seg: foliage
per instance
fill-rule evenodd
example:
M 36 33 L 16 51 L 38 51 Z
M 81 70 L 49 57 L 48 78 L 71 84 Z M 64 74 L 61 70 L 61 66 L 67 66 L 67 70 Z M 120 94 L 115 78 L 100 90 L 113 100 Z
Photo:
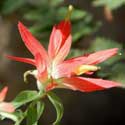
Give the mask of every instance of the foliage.
M 51 101 L 55 108 L 57 113 L 57 117 L 55 123 L 54 121 L 53 125 L 58 125 L 63 115 L 63 109 L 64 111 L 63 106 L 60 99 L 58 98 L 59 97 L 54 94 L 55 93 L 49 92 L 48 95 L 49 100 Z
M 110 9 L 113 10 L 118 8 L 124 5 L 125 5 L 125 0 L 94 0 L 93 4 L 96 6 L 106 6 Z
M 31 21 L 34 22 L 30 29 L 31 32 L 41 39 L 42 37 L 42 41 L 46 44 L 48 40 L 47 38 L 49 37 L 51 27 L 55 24 L 61 20 L 65 18 L 65 15 L 67 11 L 67 7 L 62 7 L 58 6 L 62 3 L 63 3 L 63 0 L 45 0 L 47 1 L 38 0 L 35 2 L 27 0 L 17 0 L 17 2 L 13 2 L 13 0 L 5 0 L 3 3 L 3 5 L 1 11 L 3 15 L 6 15 L 11 14 L 16 12 L 21 13 L 21 14 L 25 20 Z M 79 40 L 79 39 L 96 31 L 99 26 L 99 22 L 96 23 L 94 22 L 93 21 L 92 15 L 85 11 L 78 9 L 75 8 L 73 13 L 71 17 L 72 22 L 73 26 L 73 40 L 74 42 Z

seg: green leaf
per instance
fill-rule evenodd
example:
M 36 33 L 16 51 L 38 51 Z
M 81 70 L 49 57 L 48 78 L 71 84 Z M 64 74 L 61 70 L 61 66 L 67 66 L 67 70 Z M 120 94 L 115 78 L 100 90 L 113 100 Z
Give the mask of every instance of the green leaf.
M 43 112 L 44 108 L 44 103 L 39 101 L 31 103 L 27 111 L 27 125 L 37 125 L 38 123 L 38 121 Z
M 105 49 L 113 48 L 118 47 L 116 48 L 122 49 L 122 48 L 121 44 L 120 44 L 117 42 L 113 40 L 106 38 L 102 37 L 98 37 L 92 42 L 91 47 L 91 48 L 93 51 L 97 51 Z
M 56 6 L 62 3 L 64 1 L 62 0 L 53 0 L 49 1 L 51 5 L 52 6 Z
M 66 17 L 68 7 L 60 7 L 56 8 L 55 6 L 54 8 L 47 6 L 43 6 L 43 4 L 41 8 L 35 8 L 32 10 L 30 10 L 24 14 L 24 17 L 25 19 L 35 21 L 35 23 L 30 29 L 31 32 L 40 38 L 42 38 L 42 41 L 46 41 L 44 42 L 47 43 L 49 35 L 53 25 L 54 24 L 58 23 L 61 20 L 65 19 L 65 15 Z M 83 10 L 78 9 L 74 9 L 72 14 L 71 15 L 71 21 L 73 25 L 73 42 L 78 40 L 86 35 L 88 35 L 96 31 L 99 27 L 100 26 L 98 22 L 96 24 L 93 20 L 92 15 L 87 12 Z M 50 11 L 47 10 L 49 9 Z M 57 10 L 58 8 L 58 12 Z
M 9 113 L 5 112 L 1 112 L 0 110 L 0 115 L 2 116 L 2 120 L 6 118 L 10 119 L 16 122 L 17 120 L 18 122 L 18 117 L 16 115 Z
M 20 124 L 23 120 L 25 117 L 25 112 L 20 111 L 22 110 L 17 110 L 17 111 L 13 113 L 18 119 L 15 123 L 14 125 L 20 125 Z
M 121 83 L 124 84 L 125 84 L 125 63 L 120 62 L 120 63 L 115 64 L 112 68 L 112 72 L 110 76 L 110 79 Z
M 43 23 L 46 22 L 44 23 L 48 22 L 50 22 L 52 21 L 48 19 L 53 17 L 53 13 L 54 15 L 56 14 L 54 13 L 55 11 L 53 12 L 53 10 L 47 6 L 42 5 L 42 9 L 41 7 L 39 8 L 31 9 L 26 12 L 25 11 L 24 17 L 25 19 L 35 21 L 42 21 Z M 45 12 L 48 11 L 47 13 Z M 49 8 L 49 12 L 48 10 Z
M 28 1 L 24 0 L 15 0 L 17 1 L 13 0 L 5 0 L 3 4 L 2 11 L 4 14 L 9 14 L 16 10 L 22 6 Z
M 62 118 L 64 110 L 63 106 L 60 99 L 59 100 L 59 96 L 58 98 L 54 93 L 50 92 L 47 94 L 47 95 L 49 99 L 54 106 L 56 110 L 57 116 L 56 121 L 52 124 L 54 125 L 58 125 L 60 121 Z
M 40 119 L 40 117 L 42 114 L 44 110 L 45 106 L 46 105 L 42 102 L 38 101 L 37 104 L 37 119 Z
M 17 96 L 12 102 L 15 107 L 16 108 L 17 108 L 23 105 L 36 99 L 40 97 L 39 93 L 36 91 L 24 91 L 22 92 L 18 95 Z
M 0 111 L 1 120 L 4 120 L 5 118 L 10 119 L 16 123 L 13 125 L 20 125 L 20 124 L 25 117 L 25 113 L 24 113 L 20 110 L 17 111 L 13 113 L 1 112 Z
M 92 23 L 92 22 L 93 19 L 91 15 L 87 15 L 86 17 L 78 22 L 73 24 L 73 42 L 74 42 L 86 35 L 88 35 L 96 31 L 97 31 L 98 27 L 99 29 L 100 23 L 99 22 L 95 23 Z
M 82 55 L 84 52 L 83 50 L 77 49 L 71 49 L 69 54 L 68 57 L 69 58 L 77 57 Z
M 79 9 L 74 9 L 72 14 L 71 15 L 71 19 L 72 21 L 77 20 L 84 18 L 87 14 L 87 12 Z M 58 16 L 57 17 L 59 20 L 64 19 L 66 15 L 68 7 L 62 7 L 56 12 L 56 11 L 55 9 L 55 13 L 57 13 Z M 60 15 L 61 15 L 61 16 L 60 17 Z
M 93 5 L 98 6 L 106 6 L 110 8 L 108 9 L 113 9 L 111 10 L 116 9 L 120 7 L 125 4 L 125 0 L 95 0 L 93 3 Z
M 37 125 L 37 110 L 33 103 L 31 104 L 30 105 L 27 111 L 27 125 Z

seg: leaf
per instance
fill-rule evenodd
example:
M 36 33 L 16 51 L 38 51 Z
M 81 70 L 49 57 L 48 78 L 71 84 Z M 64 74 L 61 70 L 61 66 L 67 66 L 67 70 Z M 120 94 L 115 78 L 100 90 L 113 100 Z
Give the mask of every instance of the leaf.
M 42 40 L 42 41 L 48 41 L 48 38 L 53 25 L 54 24 L 58 23 L 59 21 L 65 19 L 65 17 L 67 13 L 67 7 L 59 7 L 57 12 L 57 7 L 52 7 L 50 3 L 50 6 L 44 6 L 43 4 L 41 8 L 35 8 L 32 10 L 30 10 L 24 14 L 24 18 L 28 20 L 35 21 L 35 23 L 30 29 L 31 32 L 37 36 L 43 39 Z M 100 26 L 98 22 L 96 24 L 93 20 L 92 15 L 87 12 L 83 10 L 78 9 L 74 9 L 72 14 L 71 15 L 71 21 L 73 25 L 73 42 L 77 41 L 81 38 L 86 35 L 88 35 L 96 31 L 99 27 Z M 50 11 L 47 10 L 49 9 Z M 48 42 L 44 42 L 46 43 Z
M 62 118 L 64 110 L 63 106 L 60 100 L 54 93 L 50 92 L 47 94 L 47 95 L 49 99 L 54 106 L 56 110 L 57 116 L 56 121 L 52 124 L 54 125 L 58 125 L 60 121 Z
M 42 9 L 40 5 L 40 8 L 37 8 L 31 9 L 25 12 L 24 17 L 25 19 L 35 21 L 40 21 L 41 20 L 44 24 L 44 20 L 46 22 L 50 22 L 52 21 L 48 19 L 51 17 L 52 19 L 51 15 L 52 17 L 54 13 L 55 14 L 51 8 L 50 9 L 49 6 L 42 5 Z M 48 11 L 47 13 L 45 12 Z M 49 12 L 48 10 L 49 9 Z
M 45 104 L 42 102 L 38 101 L 37 104 L 37 119 L 39 119 L 43 112 L 45 107 Z
M 25 117 L 25 111 L 24 114 L 21 110 L 17 110 L 17 111 L 13 113 L 18 119 L 17 122 L 16 120 L 14 125 L 20 125 L 20 124 L 23 120 Z
M 40 95 L 39 94 L 37 91 L 24 91 L 22 92 L 18 95 L 17 96 L 12 102 L 15 107 L 16 108 L 17 108 L 23 105 L 36 99 L 39 98 Z
M 68 57 L 69 58 L 71 58 L 81 56 L 81 54 L 83 54 L 85 52 L 79 49 L 71 49 L 69 54 Z
M 37 110 L 35 106 L 32 104 L 34 103 L 30 104 L 30 105 L 27 111 L 27 125 L 37 125 Z
M 27 111 L 27 125 L 37 125 L 38 123 L 38 121 L 43 112 L 44 108 L 44 103 L 39 101 L 31 103 Z
M 9 14 L 16 10 L 22 6 L 28 1 L 24 0 L 15 0 L 17 1 L 13 0 L 5 0 L 3 4 L 2 11 L 4 14 Z
M 1 120 L 4 120 L 5 118 L 10 119 L 16 123 L 13 125 L 20 125 L 20 124 L 24 118 L 25 117 L 24 113 L 20 110 L 17 111 L 13 113 L 1 112 L 0 111 Z
M 74 9 L 72 14 L 71 15 L 71 19 L 72 21 L 77 20 L 84 18 L 87 14 L 87 12 L 79 9 Z M 56 17 L 60 20 L 65 18 L 67 11 L 67 7 L 62 7 L 58 10 L 59 11 L 54 13 L 57 13 L 58 17 Z M 56 10 L 55 9 L 55 11 L 56 11 Z M 62 16 L 59 16 L 60 15 Z
M 112 80 L 119 82 L 123 84 L 125 83 L 125 63 L 120 62 L 120 63 L 115 64 L 112 68 L 112 72 L 110 78 Z
M 95 23 L 92 23 L 93 20 L 91 15 L 87 15 L 84 19 L 80 20 L 78 23 L 74 23 L 73 26 L 73 42 L 74 42 L 86 35 L 88 35 L 96 31 L 97 31 L 98 27 L 99 29 L 100 23 L 99 22 Z
M 64 1 L 62 0 L 53 0 L 49 1 L 51 5 L 52 7 L 53 5 L 53 7 L 58 5 L 62 3 Z
M 125 0 L 95 0 L 93 3 L 94 6 L 106 6 L 110 9 L 112 9 L 110 10 L 116 9 L 120 7 L 125 4 Z
M 117 42 L 113 40 L 106 38 L 102 37 L 98 37 L 92 42 L 91 49 L 92 49 L 96 51 L 103 50 L 101 49 L 115 48 L 116 47 L 120 49 L 122 48 L 121 44 L 120 44 Z
M 6 118 L 10 119 L 16 122 L 17 120 L 18 122 L 18 117 L 16 115 L 9 113 L 5 112 L 1 112 L 0 110 L 0 114 L 2 117 L 2 121 L 5 117 Z

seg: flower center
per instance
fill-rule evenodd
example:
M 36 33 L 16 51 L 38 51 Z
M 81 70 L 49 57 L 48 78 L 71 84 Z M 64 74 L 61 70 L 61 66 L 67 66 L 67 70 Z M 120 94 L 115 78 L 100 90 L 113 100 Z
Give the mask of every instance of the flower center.
M 101 68 L 96 66 L 90 65 L 82 65 L 78 67 L 77 67 L 74 72 L 76 73 L 74 74 L 80 75 L 84 73 L 96 71 L 100 69 Z

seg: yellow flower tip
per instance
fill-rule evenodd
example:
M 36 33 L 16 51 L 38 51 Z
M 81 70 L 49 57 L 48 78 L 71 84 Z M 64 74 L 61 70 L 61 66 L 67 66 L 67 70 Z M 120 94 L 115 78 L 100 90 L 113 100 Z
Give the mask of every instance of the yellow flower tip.
M 75 74 L 80 75 L 84 73 L 90 72 L 93 71 L 91 72 L 96 71 L 101 69 L 101 68 L 97 66 L 89 65 L 83 65 L 79 66 L 75 71 Z
M 71 5 L 69 5 L 67 14 L 66 15 L 65 20 L 69 20 L 71 16 L 71 14 L 73 10 L 73 6 Z
M 73 9 L 73 6 L 71 5 L 69 5 L 68 9 L 71 13 Z

